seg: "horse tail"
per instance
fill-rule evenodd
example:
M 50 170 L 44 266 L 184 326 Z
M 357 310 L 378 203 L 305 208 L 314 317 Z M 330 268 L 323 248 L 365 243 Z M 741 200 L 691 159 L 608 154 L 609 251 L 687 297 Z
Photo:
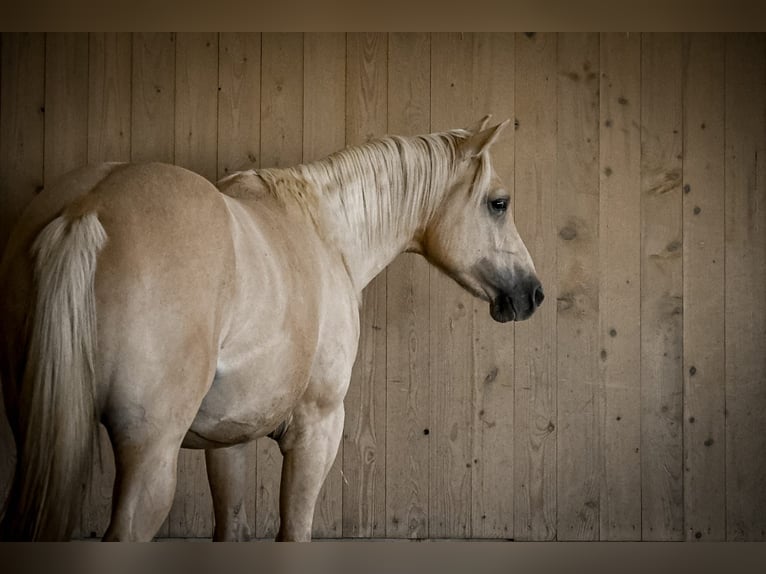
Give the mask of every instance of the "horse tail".
M 59 540 L 69 537 L 79 517 L 83 488 L 90 476 L 98 433 L 95 380 L 96 320 L 94 285 L 97 257 L 106 240 L 106 234 L 95 212 L 73 217 L 65 213 L 48 224 L 38 236 L 32 248 L 34 262 L 35 292 L 28 325 L 28 349 L 22 383 L 19 392 L 16 471 L 2 527 L 5 537 L 24 540 Z

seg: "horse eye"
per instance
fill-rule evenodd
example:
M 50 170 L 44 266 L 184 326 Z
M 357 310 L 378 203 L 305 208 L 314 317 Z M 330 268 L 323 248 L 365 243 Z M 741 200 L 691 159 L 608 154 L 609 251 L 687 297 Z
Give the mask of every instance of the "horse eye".
M 499 213 L 506 212 L 508 205 L 508 198 L 500 198 L 489 201 L 491 211 Z

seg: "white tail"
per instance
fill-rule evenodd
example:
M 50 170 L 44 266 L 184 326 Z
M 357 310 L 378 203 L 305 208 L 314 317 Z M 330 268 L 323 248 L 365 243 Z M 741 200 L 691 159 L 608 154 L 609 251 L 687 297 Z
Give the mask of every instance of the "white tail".
M 28 540 L 59 540 L 69 536 L 78 517 L 82 496 L 81 487 L 88 478 L 92 466 L 94 445 L 98 435 L 95 389 L 94 357 L 96 348 L 96 322 L 94 284 L 97 256 L 106 240 L 106 234 L 95 212 L 80 217 L 60 216 L 46 226 L 33 245 L 36 293 L 29 321 L 28 353 L 19 399 L 18 459 L 14 481 L 2 529 L 9 538 Z

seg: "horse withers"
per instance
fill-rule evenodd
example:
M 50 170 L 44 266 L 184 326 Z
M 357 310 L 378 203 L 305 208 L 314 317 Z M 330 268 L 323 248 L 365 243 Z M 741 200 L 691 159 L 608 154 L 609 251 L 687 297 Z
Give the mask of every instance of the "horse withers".
M 245 443 L 269 434 L 283 452 L 278 540 L 309 540 L 317 495 L 337 452 L 344 420 L 343 404 L 358 346 L 361 290 L 402 251 L 418 252 L 474 295 L 488 301 L 491 317 L 500 322 L 527 319 L 544 300 L 531 258 L 512 220 L 509 195 L 491 165 L 489 149 L 508 121 L 487 129 L 487 117 L 474 127 L 414 137 L 386 137 L 340 151 L 318 162 L 285 169 L 262 169 L 237 173 L 220 181 L 217 188 L 200 176 L 179 167 L 160 164 L 104 164 L 75 170 L 35 198 L 13 231 L 0 268 L 0 369 L 7 412 L 17 446 L 17 466 L 2 525 L 4 538 L 44 540 L 68 538 L 81 503 L 81 488 L 91 468 L 99 421 L 106 427 L 114 450 L 116 469 L 112 514 L 105 540 L 151 540 L 164 520 L 174 497 L 179 448 L 204 449 L 215 514 L 214 540 L 241 540 L 250 537 L 245 510 Z

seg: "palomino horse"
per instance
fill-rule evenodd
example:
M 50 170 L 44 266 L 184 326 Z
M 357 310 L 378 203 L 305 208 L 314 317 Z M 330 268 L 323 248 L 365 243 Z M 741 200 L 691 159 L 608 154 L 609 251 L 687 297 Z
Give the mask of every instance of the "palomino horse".
M 474 295 L 488 301 L 492 318 L 500 322 L 528 319 L 544 298 L 529 254 L 513 223 L 508 194 L 491 166 L 488 150 L 508 121 L 486 130 L 487 117 L 474 127 L 415 137 L 386 137 L 340 151 L 320 161 L 287 169 L 263 169 L 237 173 L 220 181 L 217 189 L 202 177 L 179 167 L 159 164 L 107 164 L 75 170 L 34 200 L 13 232 L 0 269 L 0 377 L 18 452 L 15 476 L 2 525 L 5 538 L 50 540 L 69 537 L 93 457 L 98 422 L 105 424 L 113 446 L 117 470 L 108 540 L 151 540 L 173 503 L 179 448 L 204 449 L 214 506 L 216 540 L 246 540 L 244 444 L 268 433 L 283 452 L 278 540 L 309 540 L 316 499 L 337 451 L 344 421 L 344 400 L 357 350 L 361 290 L 403 250 L 420 253 Z

